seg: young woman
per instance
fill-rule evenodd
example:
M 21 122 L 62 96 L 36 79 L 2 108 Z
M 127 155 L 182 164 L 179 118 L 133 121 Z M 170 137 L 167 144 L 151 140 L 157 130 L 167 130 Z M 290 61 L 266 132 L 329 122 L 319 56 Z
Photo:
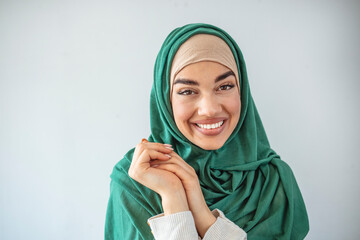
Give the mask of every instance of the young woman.
M 106 239 L 228 239 L 304 239 L 309 229 L 308 218 L 303 200 L 291 169 L 270 146 L 250 92 L 243 56 L 235 41 L 224 31 L 214 26 L 205 24 L 189 24 L 171 32 L 165 41 L 158 55 L 155 65 L 153 86 L 150 101 L 151 134 L 148 140 L 144 139 L 115 166 L 112 174 L 111 190 L 107 213 L 105 232 Z

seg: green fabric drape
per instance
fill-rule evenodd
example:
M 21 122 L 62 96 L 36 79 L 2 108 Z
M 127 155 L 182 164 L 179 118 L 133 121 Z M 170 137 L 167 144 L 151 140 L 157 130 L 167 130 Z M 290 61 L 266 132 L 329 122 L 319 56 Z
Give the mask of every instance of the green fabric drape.
M 149 141 L 172 144 L 176 152 L 197 172 L 205 199 L 211 211 L 216 208 L 222 210 L 229 219 L 246 231 L 250 240 L 261 239 L 304 239 L 309 229 L 308 217 L 300 191 L 290 167 L 271 149 L 259 115 L 251 95 L 243 56 L 235 41 L 224 31 L 214 26 L 206 24 L 189 24 L 172 31 L 163 44 L 157 57 L 154 70 L 154 80 L 150 98 L 150 109 L 151 131 Z M 204 150 L 194 145 L 185 138 L 177 128 L 173 118 L 169 95 L 169 79 L 172 60 L 179 46 L 190 37 L 200 33 L 217 35 L 228 44 L 234 55 L 238 68 L 242 107 L 239 121 L 234 131 L 222 148 L 210 151 Z M 147 224 L 147 219 L 162 212 L 161 200 L 158 194 L 131 179 L 127 174 L 134 151 L 132 148 L 114 168 L 111 177 L 111 190 L 106 219 L 105 234 L 105 239 L 153 239 L 150 228 Z

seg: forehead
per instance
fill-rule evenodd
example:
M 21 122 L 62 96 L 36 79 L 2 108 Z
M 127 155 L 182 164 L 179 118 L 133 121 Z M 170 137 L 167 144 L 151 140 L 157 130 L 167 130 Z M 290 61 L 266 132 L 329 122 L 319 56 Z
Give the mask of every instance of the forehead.
M 212 81 L 218 77 L 218 76 L 232 70 L 219 63 L 210 61 L 203 61 L 201 62 L 193 63 L 184 67 L 183 69 L 178 72 L 174 79 L 183 78 L 199 81 L 203 80 Z

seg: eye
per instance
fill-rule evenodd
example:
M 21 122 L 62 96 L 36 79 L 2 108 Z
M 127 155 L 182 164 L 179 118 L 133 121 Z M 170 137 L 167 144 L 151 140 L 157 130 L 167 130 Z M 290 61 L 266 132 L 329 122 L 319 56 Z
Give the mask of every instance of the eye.
M 187 89 L 186 90 L 182 90 L 177 93 L 180 95 L 191 95 L 195 94 L 195 91 Z
M 223 84 L 225 85 L 221 85 L 219 88 L 219 90 L 224 91 L 232 89 L 234 86 L 234 84 Z

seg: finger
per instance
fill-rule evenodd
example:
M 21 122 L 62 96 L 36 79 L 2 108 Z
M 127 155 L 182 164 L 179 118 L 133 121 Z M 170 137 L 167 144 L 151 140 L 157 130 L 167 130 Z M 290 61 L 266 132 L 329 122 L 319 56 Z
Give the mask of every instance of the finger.
M 168 160 L 172 157 L 168 154 L 159 152 L 154 150 L 148 149 L 143 149 L 141 153 L 137 153 L 137 155 L 136 157 L 134 153 L 133 161 L 131 163 L 130 168 L 129 170 L 141 168 L 141 170 L 145 170 L 150 166 L 150 162 L 154 160 L 161 160 L 166 161 L 164 160 Z
M 139 147 L 141 149 L 149 148 L 150 149 L 166 153 L 170 153 L 174 150 L 170 144 L 166 144 L 150 142 L 143 142 L 141 143 L 140 143 L 136 146 Z
M 176 164 L 172 163 L 168 163 L 164 164 L 159 164 L 156 166 L 155 164 L 154 168 L 159 169 L 166 170 L 175 174 L 182 182 L 187 183 L 183 185 L 185 186 L 196 186 L 197 183 L 198 185 L 198 178 L 196 174 L 191 174 L 183 168 Z
M 156 165 L 171 163 L 175 163 L 174 162 L 170 162 L 169 159 L 163 160 L 156 159 L 158 160 L 154 160 L 149 163 L 153 166 Z
M 144 137 L 141 141 L 141 143 L 149 143 L 149 141 L 145 138 Z M 163 144 L 166 146 L 171 148 L 173 146 L 170 144 Z
M 172 161 L 172 159 L 169 160 L 155 160 L 150 162 L 150 167 L 166 170 L 168 170 L 164 168 L 164 169 L 160 167 L 167 165 L 173 165 L 173 168 L 172 168 L 174 171 L 170 171 L 174 173 L 176 169 L 178 171 L 184 171 L 187 175 L 192 176 L 196 176 L 197 179 L 197 175 L 194 169 L 193 168 L 184 166 L 175 161 Z M 181 175 L 177 176 L 180 177 L 180 176 Z
M 157 151 L 145 149 L 140 155 L 137 160 L 131 163 L 128 173 L 130 177 L 136 180 L 141 179 L 144 174 L 148 169 L 150 166 L 150 161 L 153 159 L 161 159 L 165 160 L 170 158 L 172 156 Z
M 158 151 L 163 153 L 165 154 L 169 154 L 174 150 L 168 145 L 163 144 L 159 143 L 144 142 L 137 144 L 137 146 L 136 146 L 132 160 L 132 162 L 137 162 L 139 158 L 143 151 L 150 150 Z
M 178 161 L 179 165 L 180 165 L 185 169 L 191 174 L 195 174 L 197 177 L 197 174 L 193 167 L 190 165 L 184 160 L 175 152 L 173 152 L 169 154 L 172 158 L 170 159 L 176 159 Z
M 150 161 L 161 160 L 163 161 L 168 160 L 171 158 L 171 155 L 154 150 L 150 149 L 145 149 L 141 154 L 138 159 L 137 162 L 137 164 L 150 163 Z
M 190 174 L 196 174 L 195 170 L 187 163 L 177 154 L 174 152 L 173 152 L 169 154 L 171 157 L 171 159 L 161 160 L 155 160 L 151 162 L 152 167 L 154 165 L 166 164 L 170 163 L 175 164 L 182 168 Z

